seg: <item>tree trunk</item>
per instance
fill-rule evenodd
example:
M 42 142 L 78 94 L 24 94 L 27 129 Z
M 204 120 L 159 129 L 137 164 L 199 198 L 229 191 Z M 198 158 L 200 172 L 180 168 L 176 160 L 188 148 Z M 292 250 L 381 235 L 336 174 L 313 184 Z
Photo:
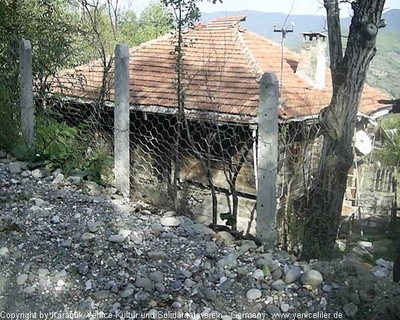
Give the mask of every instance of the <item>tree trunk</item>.
M 354 14 L 351 23 L 346 51 L 343 57 L 342 49 L 339 10 L 339 0 L 324 0 L 324 4 L 327 11 L 327 17 L 333 92 L 330 105 L 321 111 L 319 120 L 324 137 L 324 141 L 318 169 L 309 200 L 302 255 L 304 259 L 317 258 L 322 259 L 331 257 L 333 252 L 336 234 L 340 221 L 343 200 L 346 187 L 348 171 L 353 162 L 352 142 L 356 123 L 358 108 L 369 65 L 376 52 L 375 43 L 379 27 L 383 26 L 381 18 L 385 0 L 358 0 L 351 3 Z
M 400 233 L 398 236 L 396 250 L 396 257 L 394 262 L 393 279 L 394 282 L 400 282 Z

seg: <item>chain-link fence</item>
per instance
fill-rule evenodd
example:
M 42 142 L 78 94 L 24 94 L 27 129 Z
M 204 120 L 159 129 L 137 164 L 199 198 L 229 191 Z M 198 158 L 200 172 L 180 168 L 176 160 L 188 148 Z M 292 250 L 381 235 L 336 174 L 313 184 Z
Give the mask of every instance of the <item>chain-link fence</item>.
M 186 110 L 181 116 L 172 108 L 161 108 L 151 112 L 140 106 L 133 106 L 125 116 L 129 118 L 130 180 L 132 198 L 144 200 L 162 208 L 172 208 L 182 214 L 203 215 L 203 219 L 210 219 L 215 223 L 221 223 L 221 219 L 236 229 L 239 218 L 247 223 L 249 213 L 254 217 L 257 194 L 257 155 L 260 141 L 255 116 L 251 121 L 239 118 L 227 119 L 215 112 L 209 112 L 202 110 Z M 83 181 L 90 180 L 106 183 L 112 183 L 112 166 L 114 161 L 115 119 L 114 105 L 116 88 L 114 86 L 115 78 L 114 63 L 106 73 L 100 60 L 71 70 L 62 71 L 49 78 L 47 91 L 35 91 L 35 123 L 36 139 L 35 144 L 44 154 L 62 163 L 62 169 L 69 175 L 81 177 Z M 251 229 L 249 225 L 242 223 L 241 228 Z M 265 106 L 276 110 L 276 106 L 269 106 Z M 272 104 L 278 97 L 273 96 Z
M 110 55 L 72 69 L 60 71 L 36 85 L 35 96 L 36 144 L 47 160 L 52 159 L 68 174 L 107 185 L 127 186 L 128 191 L 119 189 L 125 195 L 129 194 L 133 201 L 144 200 L 159 208 L 172 209 L 181 214 L 190 215 L 198 220 L 230 225 L 234 228 L 261 234 L 277 234 L 279 240 L 287 249 L 295 246 L 300 238 L 305 204 L 321 152 L 320 128 L 316 116 L 329 99 L 329 92 L 308 87 L 302 82 L 295 83 L 290 77 L 279 87 L 271 74 L 263 74 L 255 61 L 255 56 L 242 48 L 245 40 L 271 46 L 271 50 L 280 51 L 250 34 L 240 40 L 240 30 L 233 31 L 217 24 L 213 35 L 204 34 L 202 25 L 185 35 L 188 49 L 183 57 L 183 73 L 178 77 L 176 53 L 173 49 L 176 37 L 170 35 L 144 45 L 127 50 L 124 69 L 117 68 L 119 56 Z M 282 73 L 292 74 L 296 61 L 289 58 Z M 194 44 L 210 48 L 196 53 Z M 224 26 L 233 21 L 227 19 L 217 22 Z M 125 78 L 120 78 L 121 69 L 125 72 Z M 277 66 L 271 65 L 271 70 L 280 70 Z M 184 89 L 180 91 L 179 78 Z
M 296 225 L 298 217 L 291 209 L 293 200 L 297 197 L 303 196 L 312 180 L 312 172 L 316 167 L 318 155 L 314 152 L 320 146 L 314 142 L 320 131 L 313 120 L 301 122 L 282 122 L 279 129 L 280 135 L 278 152 L 278 83 L 269 83 L 269 89 L 259 96 L 257 116 L 235 115 L 200 109 L 185 109 L 181 116 L 174 107 L 132 105 L 123 117 L 129 119 L 129 149 L 130 195 L 132 200 L 143 200 L 161 208 L 177 210 L 181 214 L 191 215 L 203 221 L 211 221 L 216 224 L 225 223 L 236 228 L 254 232 L 257 226 L 262 225 L 257 217 L 257 211 L 267 212 L 267 225 L 278 231 L 278 237 L 283 238 L 290 233 L 295 234 L 291 226 Z M 114 145 L 116 129 L 114 103 L 116 99 L 115 64 L 111 62 L 109 70 L 105 72 L 101 61 L 95 61 L 87 65 L 59 72 L 49 80 L 49 91 L 36 93 L 36 104 L 37 144 L 58 158 L 65 154 L 63 159 L 64 171 L 70 175 L 81 175 L 83 180 L 94 180 L 112 184 L 113 174 L 112 167 L 115 162 Z M 275 197 L 282 200 L 275 225 L 273 204 Z M 266 118 L 266 122 L 260 124 L 261 118 Z M 277 128 L 270 131 L 272 123 Z

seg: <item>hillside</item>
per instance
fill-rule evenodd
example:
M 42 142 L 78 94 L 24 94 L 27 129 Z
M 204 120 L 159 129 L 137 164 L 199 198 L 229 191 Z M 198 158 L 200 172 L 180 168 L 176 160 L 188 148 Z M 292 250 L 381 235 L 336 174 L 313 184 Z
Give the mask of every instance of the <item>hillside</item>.
M 384 89 L 390 94 L 396 97 L 400 97 L 400 10 L 394 9 L 384 13 L 384 17 L 387 21 L 387 27 L 381 30 L 378 39 L 378 51 L 376 56 L 371 65 L 367 80 L 369 84 Z M 241 24 L 249 30 L 262 35 L 274 41 L 281 42 L 281 33 L 274 33 L 274 23 L 276 23 L 277 28 L 281 28 L 287 16 L 286 14 L 280 13 L 265 13 L 256 11 L 246 10 L 237 12 L 224 12 L 202 13 L 202 22 L 207 23 L 219 17 L 242 14 L 247 15 L 247 20 Z M 293 15 L 288 19 L 287 26 L 289 28 L 292 21 L 295 23 L 294 33 L 289 33 L 284 43 L 289 47 L 295 50 L 299 50 L 301 43 L 301 33 L 308 31 L 320 32 L 324 31 L 326 19 L 324 16 L 306 15 Z M 342 19 L 342 26 L 345 34 L 350 22 L 350 18 Z

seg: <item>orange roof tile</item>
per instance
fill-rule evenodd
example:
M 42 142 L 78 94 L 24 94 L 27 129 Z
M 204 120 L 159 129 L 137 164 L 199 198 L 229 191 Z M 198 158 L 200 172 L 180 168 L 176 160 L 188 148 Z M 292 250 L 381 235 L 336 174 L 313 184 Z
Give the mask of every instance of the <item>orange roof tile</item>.
M 236 115 L 257 116 L 259 80 L 263 72 L 275 72 L 280 78 L 281 70 L 281 46 L 261 36 L 244 29 L 238 24 L 247 17 L 242 15 L 218 19 L 206 25 L 199 25 L 184 33 L 184 79 L 186 91 L 186 108 L 219 112 Z M 173 34 L 169 34 L 130 50 L 130 103 L 134 105 L 162 106 L 175 108 L 177 104 L 176 93 L 176 59 L 173 53 L 177 38 Z M 283 110 L 279 112 L 290 118 L 315 115 L 331 101 L 331 82 L 329 69 L 326 76 L 326 88 L 322 90 L 311 87 L 296 71 L 299 60 L 299 55 L 284 48 L 282 103 Z M 69 95 L 93 99 L 98 96 L 102 80 L 102 69 L 100 61 L 95 61 L 90 64 L 58 73 L 58 85 L 54 90 Z M 365 84 L 359 110 L 366 115 L 386 106 L 377 101 L 381 99 L 388 99 L 388 95 Z M 113 68 L 108 79 L 110 89 L 109 100 L 114 101 L 113 83 Z

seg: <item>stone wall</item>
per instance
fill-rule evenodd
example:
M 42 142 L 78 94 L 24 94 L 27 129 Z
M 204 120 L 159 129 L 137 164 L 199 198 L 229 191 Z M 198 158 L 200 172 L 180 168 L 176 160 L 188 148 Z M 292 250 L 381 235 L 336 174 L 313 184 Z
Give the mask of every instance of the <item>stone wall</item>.
M 371 227 L 386 228 L 389 223 L 390 222 L 396 199 L 396 186 L 397 182 L 395 169 L 391 167 L 381 167 L 371 164 L 369 165 L 362 165 L 359 169 L 359 179 L 358 202 L 361 212 L 360 217 L 364 225 Z

